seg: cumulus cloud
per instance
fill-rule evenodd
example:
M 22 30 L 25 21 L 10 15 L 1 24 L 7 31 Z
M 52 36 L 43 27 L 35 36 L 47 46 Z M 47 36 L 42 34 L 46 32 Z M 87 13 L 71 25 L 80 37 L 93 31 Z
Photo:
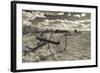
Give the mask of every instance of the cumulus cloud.
M 59 13 L 56 15 L 64 15 L 64 11 L 63 13 Z
M 80 19 L 81 15 L 77 14 L 72 16 L 77 17 L 79 17 Z
M 90 25 L 91 23 L 90 18 L 90 14 L 88 13 L 83 13 L 69 12 L 60 12 L 46 11 L 38 11 L 34 10 L 36 11 L 32 10 L 34 11 L 23 11 L 23 25 L 35 25 L 36 27 L 45 29 L 46 28 L 50 28 L 55 29 L 53 28 L 58 29 L 67 29 L 65 30 L 70 29 L 78 28 L 83 29 L 83 28 L 86 29 L 84 28 L 90 29 Z
M 82 13 L 81 16 L 84 17 L 86 16 L 86 13 Z
M 71 16 L 71 13 L 69 11 L 68 16 Z
M 49 20 L 45 19 L 44 21 L 48 23 L 49 22 L 51 22 Z
M 23 25 L 31 25 L 31 22 L 25 21 L 23 21 Z
M 35 14 L 37 17 L 46 18 L 46 15 L 45 17 L 43 12 L 41 12 L 37 11 Z
M 56 21 L 63 22 L 61 23 L 66 22 L 64 20 L 56 19 Z
M 29 12 L 26 12 L 24 11 L 22 12 L 23 16 L 30 17 L 33 15 Z
M 39 11 L 37 11 L 27 12 L 23 11 L 23 18 L 28 18 L 28 20 L 33 20 L 38 17 L 42 18 L 46 18 L 46 16 L 44 16 L 44 13 Z

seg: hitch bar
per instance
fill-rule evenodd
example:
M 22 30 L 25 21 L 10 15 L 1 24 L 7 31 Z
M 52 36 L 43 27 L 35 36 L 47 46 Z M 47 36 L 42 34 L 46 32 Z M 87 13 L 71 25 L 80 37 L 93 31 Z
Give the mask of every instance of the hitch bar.
M 44 38 L 38 37 L 35 38 L 41 41 L 43 41 L 49 43 L 56 44 L 56 45 L 61 43 L 58 41 L 57 42 L 50 40 Z

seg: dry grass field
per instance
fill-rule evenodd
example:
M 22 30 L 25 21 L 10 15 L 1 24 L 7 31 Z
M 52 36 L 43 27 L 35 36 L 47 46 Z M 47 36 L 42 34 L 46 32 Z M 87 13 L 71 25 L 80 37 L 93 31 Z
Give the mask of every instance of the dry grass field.
M 36 45 L 37 42 L 38 44 L 39 40 L 36 41 L 36 37 L 34 33 L 32 34 L 23 34 L 22 41 L 23 41 L 22 44 L 23 44 L 22 47 L 23 45 L 22 52 L 22 59 L 23 63 L 31 62 L 35 63 L 33 62 L 37 62 L 52 61 L 62 61 L 67 60 L 65 61 L 72 60 L 86 60 L 91 59 L 91 32 L 89 31 L 82 31 L 82 33 L 77 35 L 76 36 L 73 32 L 72 35 L 68 36 L 66 36 L 67 38 L 67 42 L 66 40 L 67 44 L 65 49 L 66 50 L 60 53 L 54 53 L 54 55 L 52 55 L 50 51 L 48 49 L 48 45 L 46 45 L 37 49 L 37 50 L 32 52 L 29 48 L 25 47 L 27 46 L 31 47 L 35 47 Z M 51 44 L 50 46 L 52 46 Z M 54 51 L 53 49 L 52 51 Z

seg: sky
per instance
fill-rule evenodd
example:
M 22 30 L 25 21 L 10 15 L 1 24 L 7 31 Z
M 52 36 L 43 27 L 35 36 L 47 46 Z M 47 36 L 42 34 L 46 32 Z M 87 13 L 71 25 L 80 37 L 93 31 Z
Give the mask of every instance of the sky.
M 29 25 L 27 26 L 33 25 L 31 26 L 36 27 L 40 29 L 52 29 L 67 30 L 72 30 L 77 29 L 86 31 L 90 31 L 91 25 L 91 13 L 84 13 L 80 12 L 82 13 L 78 12 L 67 12 L 53 11 L 46 11 L 32 10 L 23 10 L 22 13 L 22 19 L 23 25 Z

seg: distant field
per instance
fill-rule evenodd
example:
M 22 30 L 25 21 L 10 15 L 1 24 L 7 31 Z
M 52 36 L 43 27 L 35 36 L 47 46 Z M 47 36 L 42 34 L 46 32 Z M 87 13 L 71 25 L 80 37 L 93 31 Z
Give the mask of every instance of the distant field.
M 91 59 L 91 32 L 89 31 L 82 31 L 82 33 L 77 35 L 75 35 L 72 31 L 72 35 L 68 36 L 67 37 L 67 41 L 66 41 L 67 43 L 65 51 L 64 51 L 61 53 L 56 53 L 55 52 L 54 57 L 47 48 L 49 47 L 47 45 L 42 47 L 41 47 L 35 51 L 33 52 L 29 50 L 26 46 L 34 47 L 38 41 L 36 41 L 35 33 L 33 34 L 24 34 L 22 38 L 22 42 L 23 40 L 22 45 L 23 43 L 22 47 L 23 45 L 22 51 L 23 55 L 22 58 L 23 56 L 22 60 L 24 63 L 27 62 L 36 62 L 51 61 L 60 61 L 67 60 L 65 61 L 70 60 L 86 60 Z

